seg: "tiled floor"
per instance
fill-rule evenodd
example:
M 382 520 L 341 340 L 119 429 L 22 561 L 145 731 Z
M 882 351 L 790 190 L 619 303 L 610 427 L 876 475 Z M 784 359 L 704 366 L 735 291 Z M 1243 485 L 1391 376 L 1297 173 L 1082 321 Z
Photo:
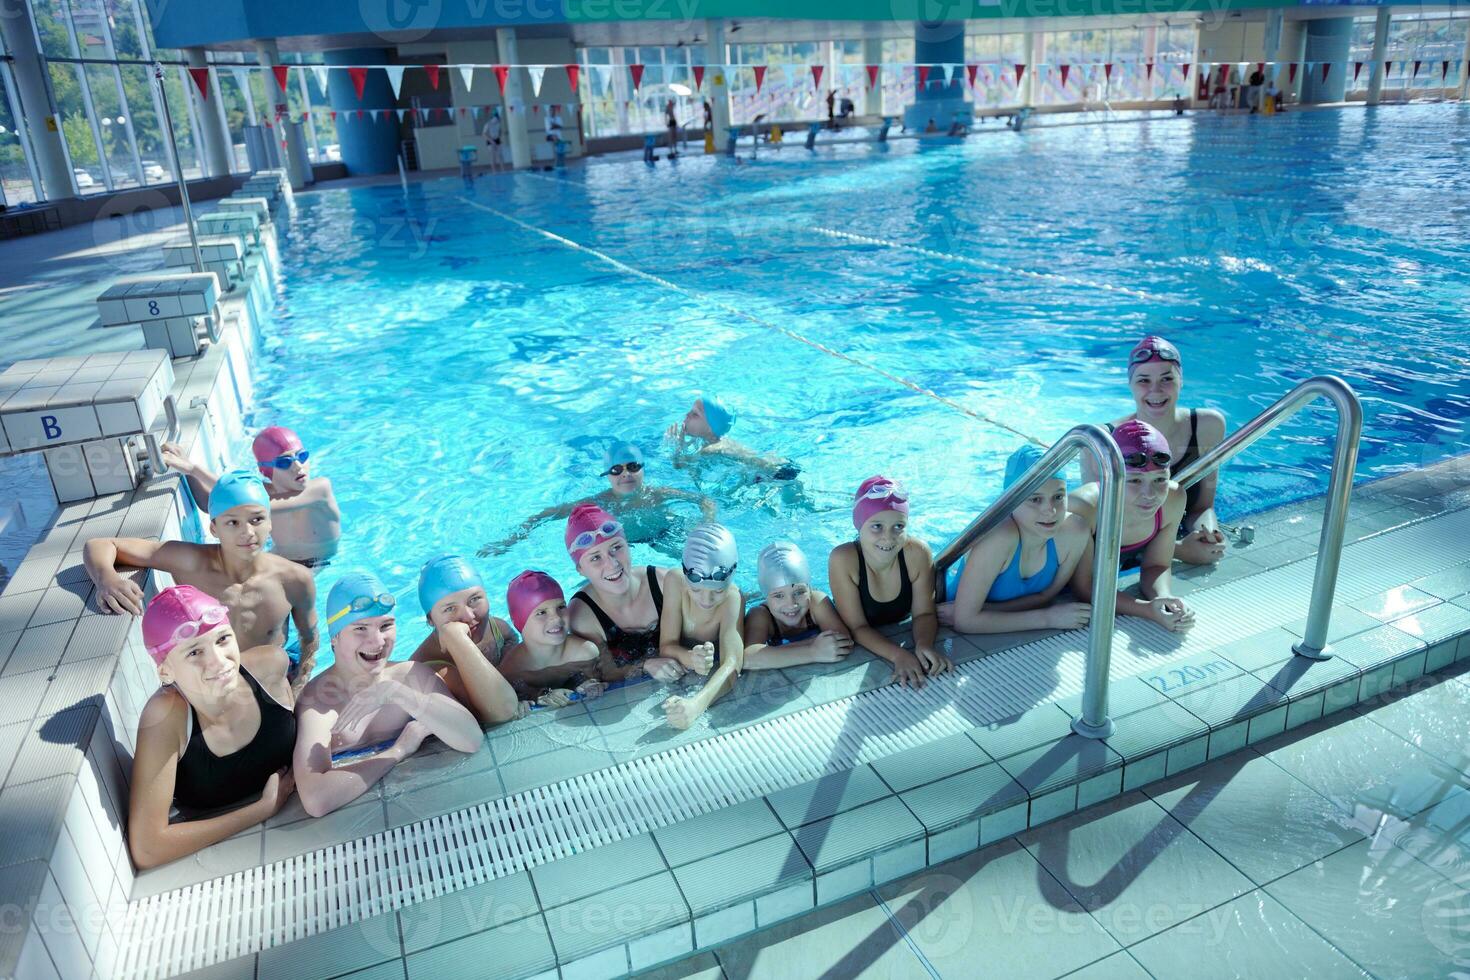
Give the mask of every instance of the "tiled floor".
M 1470 970 L 1470 772 L 1465 736 L 1470 672 L 1464 670 L 1405 696 L 1388 696 L 1327 724 L 1318 723 L 1103 805 L 650 974 L 662 979 L 803 976 L 1074 978 L 1450 976 Z

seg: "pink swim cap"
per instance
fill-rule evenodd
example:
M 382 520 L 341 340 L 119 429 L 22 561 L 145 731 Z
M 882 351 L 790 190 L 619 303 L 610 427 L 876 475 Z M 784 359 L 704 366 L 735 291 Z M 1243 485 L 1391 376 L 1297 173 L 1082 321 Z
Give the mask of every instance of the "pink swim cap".
M 620 523 L 604 510 L 592 503 L 582 503 L 574 507 L 568 519 L 565 532 L 565 545 L 574 563 L 578 562 L 585 551 L 604 540 L 624 534 Z
M 253 455 L 258 464 L 265 464 L 283 455 L 294 453 L 303 448 L 302 442 L 293 430 L 280 426 L 271 426 L 262 430 L 255 438 L 252 445 Z M 269 481 L 274 471 L 272 467 L 265 465 L 260 465 L 261 474 Z
M 548 601 L 565 601 L 565 595 L 558 583 L 548 574 L 535 570 L 528 570 L 521 573 L 510 582 L 507 591 L 507 600 L 511 620 L 517 631 L 521 631 L 532 613 L 542 604 Z
M 853 515 L 854 527 L 860 529 L 867 520 L 877 513 L 890 510 L 905 514 L 909 514 L 908 493 L 897 482 L 880 475 L 875 475 L 863 481 L 856 494 Z
M 1172 457 L 1168 442 L 1162 434 L 1148 423 L 1136 419 L 1125 422 L 1114 429 L 1112 435 L 1122 454 L 1127 468 L 1133 470 L 1148 470 L 1164 468 L 1170 465 Z
M 228 611 L 219 601 L 190 585 L 179 585 L 164 589 L 149 603 L 142 618 L 142 630 L 145 647 L 157 664 L 161 665 L 169 653 L 177 644 L 228 623 Z
M 1137 366 L 1155 361 L 1165 361 L 1183 367 L 1179 351 L 1171 342 L 1154 335 L 1144 337 L 1129 353 L 1129 371 L 1130 379 L 1133 369 Z

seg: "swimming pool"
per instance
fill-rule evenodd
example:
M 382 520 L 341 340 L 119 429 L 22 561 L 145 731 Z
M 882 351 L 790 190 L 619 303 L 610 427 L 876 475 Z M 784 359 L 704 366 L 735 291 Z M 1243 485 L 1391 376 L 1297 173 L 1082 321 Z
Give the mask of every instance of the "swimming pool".
M 803 494 L 779 495 L 714 467 L 700 476 L 742 546 L 741 586 L 754 588 L 754 553 L 778 535 L 797 539 L 824 581 L 826 551 L 850 535 L 849 494 L 874 471 L 902 479 L 914 493 L 914 531 L 939 546 L 996 495 L 1003 461 L 1024 434 L 1049 442 L 1078 421 L 1105 421 L 1129 410 L 1122 358 L 1141 333 L 1161 332 L 1184 351 L 1187 403 L 1222 408 L 1235 426 L 1313 373 L 1339 373 L 1362 394 L 1366 416 L 1359 479 L 1402 471 L 1448 456 L 1465 442 L 1470 364 L 1462 336 L 1470 289 L 1463 280 L 1470 109 L 1449 105 L 1256 117 L 1198 117 L 996 134 L 948 143 L 763 151 L 754 164 L 690 155 L 673 166 L 607 160 L 559 174 L 526 173 L 421 184 L 305 194 L 283 244 L 284 284 L 261 372 L 253 423 L 293 425 L 337 488 L 344 515 L 344 544 L 322 587 L 348 566 L 375 567 L 402 600 L 400 656 L 427 632 L 413 595 L 418 565 L 440 549 L 471 554 L 541 508 L 599 492 L 601 449 L 614 437 L 640 442 L 650 459 L 648 482 L 691 486 L 659 450 L 661 433 L 702 389 L 718 392 L 739 415 L 733 437 L 803 464 Z M 1226 517 L 1324 490 L 1331 448 L 1325 409 L 1289 425 L 1230 466 L 1218 498 Z M 529 566 L 575 581 L 556 521 L 480 564 L 496 608 L 511 577 Z M 663 546 L 676 552 L 682 535 L 677 521 Z

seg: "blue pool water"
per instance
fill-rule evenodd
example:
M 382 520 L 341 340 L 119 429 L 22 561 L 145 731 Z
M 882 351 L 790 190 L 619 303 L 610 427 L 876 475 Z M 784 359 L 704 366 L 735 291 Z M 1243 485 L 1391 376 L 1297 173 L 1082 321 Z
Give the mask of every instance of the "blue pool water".
M 1466 342 L 1470 111 L 1450 105 L 1257 117 L 1189 118 L 975 136 L 963 144 L 863 146 L 763 153 L 755 164 L 690 155 L 674 165 L 599 160 L 564 173 L 485 176 L 468 193 L 460 180 L 300 195 L 298 218 L 283 240 L 284 281 L 253 422 L 293 425 L 338 489 L 346 532 L 339 560 L 321 576 L 324 589 L 344 566 L 374 566 L 404 601 L 400 650 L 425 634 L 413 592 L 419 563 L 440 549 L 472 553 L 538 509 L 601 491 L 600 451 L 615 436 L 639 441 L 650 458 L 649 482 L 694 486 L 660 449 L 660 435 L 702 389 L 719 392 L 739 415 L 733 437 L 802 463 L 805 493 L 795 498 L 748 486 L 717 466 L 698 475 L 742 546 L 741 585 L 754 588 L 755 552 L 778 535 L 798 540 L 823 581 L 829 547 L 850 536 L 849 495 L 864 477 L 880 471 L 910 485 L 914 531 L 939 546 L 996 495 L 1004 459 L 1024 434 L 1050 442 L 1075 422 L 1109 420 L 1131 409 L 1122 359 L 1143 332 L 1166 334 L 1185 354 L 1186 403 L 1222 408 L 1235 426 L 1313 373 L 1339 373 L 1360 391 L 1367 411 L 1359 478 L 1402 472 L 1463 450 L 1470 407 Z M 1333 428 L 1326 408 L 1285 427 L 1227 469 L 1218 498 L 1227 517 L 1325 490 Z M 575 582 L 556 521 L 481 563 L 496 606 L 515 573 L 534 566 Z M 676 523 L 665 547 L 676 554 L 681 537 Z

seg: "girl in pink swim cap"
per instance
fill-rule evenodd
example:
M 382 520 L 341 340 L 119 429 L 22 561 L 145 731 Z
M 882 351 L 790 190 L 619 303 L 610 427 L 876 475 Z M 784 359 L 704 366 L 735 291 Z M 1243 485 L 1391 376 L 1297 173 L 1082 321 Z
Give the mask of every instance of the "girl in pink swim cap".
M 927 678 L 950 670 L 953 664 L 936 649 L 938 622 L 936 613 L 933 556 L 928 544 L 908 534 L 909 495 L 898 482 L 878 474 L 862 482 L 855 496 L 852 518 L 858 539 L 836 546 L 829 556 L 829 582 L 835 607 L 857 643 L 893 664 L 892 682 L 922 688 Z M 881 632 L 881 627 L 912 620 L 912 653 Z
M 166 587 L 148 604 L 141 621 L 145 647 L 157 666 L 161 687 L 149 699 L 140 715 L 130 788 L 128 834 L 129 852 L 139 869 L 167 863 L 225 839 L 276 814 L 295 790 L 290 768 L 296 733 L 293 693 L 287 675 L 289 660 L 281 647 L 266 646 L 240 651 L 224 605 L 191 585 Z
M 1171 570 L 1175 541 L 1170 529 L 1176 527 L 1185 510 L 1185 494 L 1170 479 L 1172 456 L 1167 439 L 1148 423 L 1134 419 L 1117 426 L 1112 433 L 1125 461 L 1124 508 L 1120 554 L 1120 570 L 1140 569 L 1139 587 L 1143 600 L 1122 589 L 1117 594 L 1117 613 L 1151 619 L 1172 632 L 1185 632 L 1194 624 L 1194 613 L 1183 600 L 1173 596 Z M 1068 509 L 1086 519 L 1095 532 L 1099 484 L 1090 482 L 1072 494 Z M 1074 590 L 1086 596 L 1092 593 L 1092 552 L 1089 546 L 1074 577 Z
M 512 622 L 523 638 L 505 654 L 502 672 L 515 688 L 521 698 L 544 707 L 562 707 L 571 702 L 574 694 L 584 699 L 598 697 L 605 688 L 598 675 L 599 652 L 596 643 L 572 633 L 568 625 L 567 605 L 562 588 L 549 574 L 529 569 L 516 576 L 507 587 L 507 600 Z
M 1127 364 L 1129 388 L 1135 403 L 1135 411 L 1107 425 L 1112 428 L 1134 419 L 1147 423 L 1165 437 L 1172 457 L 1171 473 L 1177 473 L 1217 446 L 1225 437 L 1226 421 L 1222 412 L 1214 409 L 1185 408 L 1179 403 L 1184 380 L 1181 355 L 1175 344 L 1152 334 L 1141 339 L 1130 351 Z M 1218 470 L 1187 489 L 1185 513 L 1175 532 L 1176 542 L 1175 557 L 1190 564 L 1214 564 L 1224 556 L 1227 546 L 1214 508 L 1218 479 Z M 1083 454 L 1084 480 L 1096 480 L 1090 456 Z

